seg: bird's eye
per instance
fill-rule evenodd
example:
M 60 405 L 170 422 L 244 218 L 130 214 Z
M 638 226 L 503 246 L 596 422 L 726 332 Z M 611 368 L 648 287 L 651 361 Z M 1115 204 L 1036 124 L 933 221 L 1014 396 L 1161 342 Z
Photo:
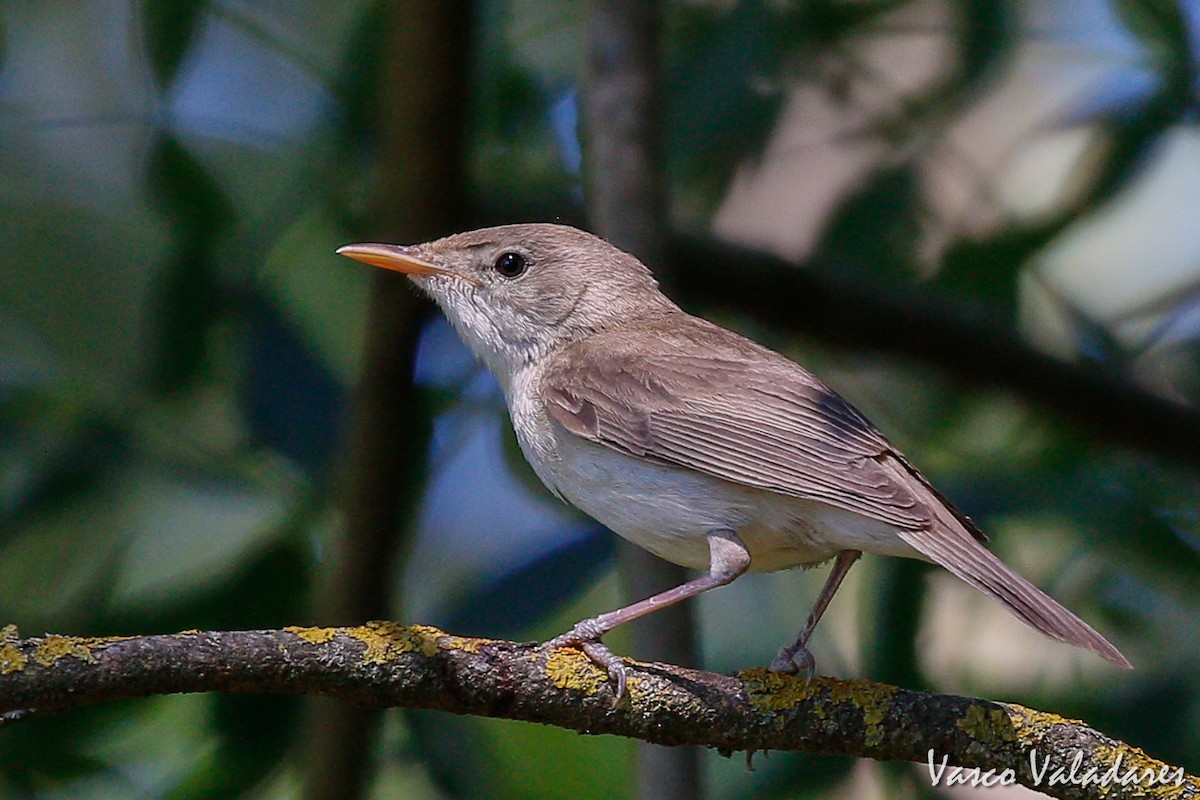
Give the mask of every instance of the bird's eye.
M 514 252 L 505 252 L 498 257 L 494 263 L 494 267 L 497 273 L 506 278 L 515 278 L 523 274 L 528 269 L 528 263 L 526 258 L 521 254 Z

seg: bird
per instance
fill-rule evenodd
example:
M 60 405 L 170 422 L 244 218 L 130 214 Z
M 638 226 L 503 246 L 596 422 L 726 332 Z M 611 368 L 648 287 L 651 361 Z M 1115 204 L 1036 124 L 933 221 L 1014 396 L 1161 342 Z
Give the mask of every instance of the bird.
M 344 245 L 337 254 L 405 274 L 438 305 L 465 344 L 494 375 L 503 392 L 520 450 L 542 483 L 553 493 L 623 537 L 667 561 L 703 572 L 696 578 L 636 603 L 583 620 L 545 647 L 576 647 L 611 676 L 618 701 L 625 693 L 629 667 L 601 639 L 619 625 L 731 582 L 747 572 L 766 572 L 833 562 L 830 573 L 795 641 L 781 649 L 769 666 L 775 672 L 815 674 L 815 659 L 807 647 L 814 630 L 849 570 L 863 553 L 932 561 L 991 598 L 1023 622 L 1051 638 L 1092 651 L 1115 665 L 1128 669 L 1131 663 L 1096 630 L 1001 561 L 985 547 L 986 537 L 863 414 L 801 365 L 766 347 L 682 309 L 661 291 L 651 271 L 637 258 L 591 233 L 558 223 L 528 223 L 482 228 L 415 245 L 361 243 Z

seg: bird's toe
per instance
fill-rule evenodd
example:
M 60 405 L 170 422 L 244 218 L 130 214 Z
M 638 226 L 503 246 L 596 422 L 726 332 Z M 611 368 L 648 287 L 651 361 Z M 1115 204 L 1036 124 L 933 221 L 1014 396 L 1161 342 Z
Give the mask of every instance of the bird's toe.
M 811 652 L 804 646 L 783 647 L 769 666 L 769 671 L 790 674 L 804 674 L 809 682 L 815 676 L 815 659 Z

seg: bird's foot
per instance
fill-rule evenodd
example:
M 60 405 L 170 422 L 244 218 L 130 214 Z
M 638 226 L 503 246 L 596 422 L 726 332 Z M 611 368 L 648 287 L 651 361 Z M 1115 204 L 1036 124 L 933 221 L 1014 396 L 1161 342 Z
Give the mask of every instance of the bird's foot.
M 798 642 L 790 646 L 782 647 L 768 668 L 772 672 L 791 674 L 798 674 L 802 672 L 806 675 L 806 681 L 810 683 L 815 674 L 815 658 L 802 642 Z
M 597 630 L 594 620 L 586 619 L 574 626 L 572 630 L 545 642 L 540 649 L 550 650 L 562 647 L 578 648 L 595 664 L 605 670 L 614 685 L 614 706 L 626 696 L 628 668 L 623 658 L 617 655 L 600 641 L 601 632 Z

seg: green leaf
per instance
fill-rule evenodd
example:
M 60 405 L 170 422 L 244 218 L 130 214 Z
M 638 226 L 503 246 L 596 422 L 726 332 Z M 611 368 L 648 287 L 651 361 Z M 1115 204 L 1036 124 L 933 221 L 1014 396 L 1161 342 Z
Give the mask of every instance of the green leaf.
M 149 62 L 159 87 L 165 89 L 174 77 L 193 39 L 207 4 L 207 0 L 144 0 L 141 4 L 146 49 Z
M 784 33 L 793 32 L 763 3 L 739 3 L 732 12 L 714 13 L 708 8 L 682 8 L 675 24 L 682 34 L 671 37 L 676 47 L 670 54 L 665 93 L 667 104 L 663 121 L 669 169 L 676 178 L 701 185 L 714 204 L 741 159 L 761 152 L 782 104 L 780 65 L 785 48 L 797 43 Z
M 235 218 L 232 206 L 222 189 L 201 164 L 172 136 L 162 135 L 156 141 L 150 157 L 149 183 L 151 191 L 168 217 L 173 241 L 172 253 L 160 281 L 158 316 L 159 334 L 155 341 L 157 352 L 152 373 L 153 383 L 160 392 L 177 390 L 202 374 L 208 352 L 208 336 L 214 323 L 226 313 L 226 300 L 219 283 L 215 262 L 216 247 Z
M 1113 8 L 1129 31 L 1139 38 L 1170 82 L 1190 86 L 1190 77 L 1194 77 L 1192 32 L 1182 9 L 1183 3 L 1191 0 L 1114 0 Z
M 902 166 L 880 170 L 868 177 L 860 190 L 847 198 L 831 217 L 831 222 L 821 241 L 821 250 L 830 256 L 833 262 L 868 268 L 886 275 L 903 278 L 910 278 L 915 257 L 914 247 L 919 238 L 917 213 L 919 189 L 912 167 Z
M 204 591 L 240 567 L 250 554 L 261 550 L 281 534 L 289 510 L 286 498 L 240 482 L 176 474 L 160 469 L 131 471 L 121 482 L 112 500 L 119 523 L 129 536 L 113 596 L 118 607 L 154 606 L 168 601 L 175 602 Z
M 278 238 L 259 271 L 259 279 L 272 299 L 303 334 L 305 341 L 315 349 L 323 364 L 348 386 L 354 382 L 361 356 L 370 286 L 370 272 L 335 255 L 334 250 L 346 241 L 346 236 L 324 206 L 314 202 Z

